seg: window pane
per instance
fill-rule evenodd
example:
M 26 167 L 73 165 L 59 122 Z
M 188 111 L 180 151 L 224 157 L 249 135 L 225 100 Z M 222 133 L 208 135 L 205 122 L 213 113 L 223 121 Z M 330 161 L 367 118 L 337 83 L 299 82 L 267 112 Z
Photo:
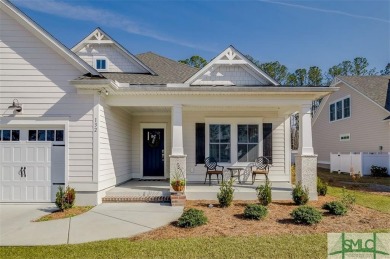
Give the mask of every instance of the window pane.
M 230 125 L 220 125 L 220 142 L 223 143 L 230 143 Z
M 219 144 L 210 144 L 210 157 L 212 157 L 217 161 L 219 161 Z
M 344 98 L 344 117 L 350 117 L 350 98 L 346 98 L 345 100 Z
M 64 138 L 63 134 L 64 136 L 64 131 L 62 130 L 56 130 L 56 141 L 63 141 L 63 136 Z
M 11 131 L 9 130 L 3 130 L 3 139 L 1 140 L 6 141 L 10 141 L 10 136 L 11 138 L 10 134 L 11 136 Z
M 36 130 L 29 130 L 29 141 L 36 141 L 37 137 Z
M 330 107 L 330 121 L 334 121 L 335 119 L 335 104 L 331 104 Z
M 342 119 L 342 101 L 338 101 L 336 104 L 336 115 L 337 117 L 335 118 L 339 119 Z
M 230 144 L 220 144 L 220 158 L 219 162 L 230 162 Z
M 248 125 L 249 142 L 247 143 L 256 143 L 260 142 L 258 140 L 258 125 Z
M 101 60 L 101 69 L 106 69 L 106 60 Z
M 19 141 L 20 139 L 20 131 L 18 130 L 12 130 L 12 141 Z
M 47 141 L 54 141 L 54 130 L 47 130 Z
M 248 160 L 245 162 L 254 162 L 259 155 L 258 152 L 258 144 L 249 144 L 248 147 Z
M 38 141 L 46 141 L 46 131 L 44 130 L 38 130 Z
M 238 125 L 238 143 L 248 143 L 248 126 L 246 125 Z
M 219 143 L 219 125 L 211 125 L 209 126 L 210 132 L 210 143 Z
M 247 157 L 248 149 L 247 151 L 248 145 L 246 144 L 238 144 L 237 152 L 237 156 L 238 162 L 247 162 Z
M 2 139 L 2 130 L 0 130 L 0 142 Z

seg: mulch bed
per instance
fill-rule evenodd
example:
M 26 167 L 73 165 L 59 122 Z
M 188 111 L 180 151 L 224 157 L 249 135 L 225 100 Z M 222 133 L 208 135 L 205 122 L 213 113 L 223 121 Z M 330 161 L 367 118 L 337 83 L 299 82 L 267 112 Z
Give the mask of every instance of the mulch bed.
M 43 216 L 40 218 L 33 221 L 34 222 L 39 222 L 52 220 L 61 219 L 67 218 L 79 215 L 84 213 L 88 211 L 94 207 L 92 206 L 78 206 L 62 211 L 55 211 L 50 214 Z
M 230 208 L 219 208 L 217 201 L 187 201 L 186 209 L 193 208 L 199 209 L 204 211 L 209 220 L 207 224 L 202 226 L 190 229 L 185 229 L 177 227 L 175 222 L 171 224 L 135 237 L 131 238 L 133 240 L 160 239 L 197 237 L 234 236 L 260 236 L 284 234 L 305 234 L 341 232 L 351 232 L 368 231 L 374 229 L 390 229 L 390 214 L 383 213 L 357 205 L 344 216 L 334 216 L 321 209 L 322 205 L 326 202 L 336 200 L 336 198 L 329 196 L 324 197 L 320 196 L 318 201 L 309 202 L 309 204 L 321 210 L 324 214 L 323 220 L 318 224 L 311 226 L 295 224 L 289 214 L 293 209 L 299 207 L 290 201 L 281 201 L 274 202 L 268 206 L 269 210 L 268 216 L 263 220 L 246 220 L 243 216 L 245 205 L 256 201 L 236 201 Z M 213 204 L 213 208 L 208 208 L 209 204 Z

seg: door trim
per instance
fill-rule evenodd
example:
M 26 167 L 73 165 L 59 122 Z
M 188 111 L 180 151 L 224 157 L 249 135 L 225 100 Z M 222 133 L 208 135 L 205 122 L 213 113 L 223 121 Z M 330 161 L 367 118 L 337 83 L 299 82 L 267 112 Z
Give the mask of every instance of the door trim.
M 167 148 L 166 141 L 166 131 L 167 124 L 165 123 L 140 123 L 140 173 L 143 179 L 144 178 L 152 178 L 156 179 L 161 178 L 166 178 L 167 153 L 166 146 Z M 143 129 L 150 129 L 152 128 L 159 128 L 164 130 L 164 176 L 162 177 L 156 177 L 144 176 L 143 167 Z

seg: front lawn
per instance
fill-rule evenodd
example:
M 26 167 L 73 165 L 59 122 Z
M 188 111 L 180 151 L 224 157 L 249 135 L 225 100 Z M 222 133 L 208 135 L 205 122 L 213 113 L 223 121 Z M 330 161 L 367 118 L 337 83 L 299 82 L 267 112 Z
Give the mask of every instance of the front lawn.
M 378 211 L 386 213 L 390 213 L 390 196 L 389 196 L 374 194 L 363 191 L 352 190 L 348 190 L 349 193 L 353 194 L 356 198 L 356 202 L 357 204 L 365 207 L 374 209 Z M 332 196 L 339 197 L 341 197 L 342 192 L 342 188 L 338 187 L 328 186 L 328 194 Z
M 0 258 L 305 258 L 309 253 L 311 258 L 322 258 L 326 257 L 326 234 L 318 234 L 314 235 L 290 235 L 250 237 L 217 237 L 173 239 L 131 241 L 127 239 L 117 239 L 77 245 L 46 246 L 32 247 L 4 247 L 0 248 Z
M 318 168 L 317 172 L 319 177 L 323 180 L 327 182 L 332 185 L 340 187 L 344 186 L 346 182 L 352 182 L 356 183 L 353 185 L 360 186 L 358 185 L 364 186 L 370 184 L 376 184 L 381 185 L 390 186 L 390 177 L 377 177 L 365 176 L 360 178 L 353 181 L 350 175 L 345 173 L 338 174 L 337 172 L 330 173 L 328 169 Z

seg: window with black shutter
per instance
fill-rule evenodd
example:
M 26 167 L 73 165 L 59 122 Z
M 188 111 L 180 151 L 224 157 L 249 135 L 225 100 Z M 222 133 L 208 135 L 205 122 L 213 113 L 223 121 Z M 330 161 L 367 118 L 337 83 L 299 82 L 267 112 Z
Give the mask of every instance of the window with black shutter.
M 272 123 L 263 123 L 263 156 L 264 156 L 269 159 L 269 161 L 272 165 Z
M 196 164 L 204 164 L 205 154 L 205 123 L 196 123 Z

